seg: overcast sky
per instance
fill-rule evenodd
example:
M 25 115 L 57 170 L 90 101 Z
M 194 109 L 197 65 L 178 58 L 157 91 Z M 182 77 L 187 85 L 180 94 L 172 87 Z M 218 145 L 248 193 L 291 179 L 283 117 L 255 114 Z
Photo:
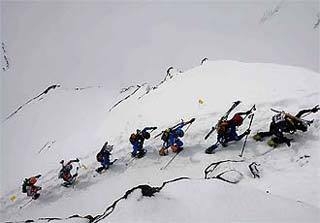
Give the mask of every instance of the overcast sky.
M 124 86 L 147 81 L 153 83 L 162 79 L 169 65 L 184 70 L 197 66 L 202 58 L 207 57 L 211 60 L 238 60 L 246 62 L 267 62 L 300 66 L 319 71 L 319 28 L 313 29 L 319 11 L 319 1 L 303 1 L 299 2 L 283 1 L 275 14 L 263 23 L 259 22 L 265 13 L 270 14 L 280 1 L 206 1 L 199 3 L 195 1 L 155 2 L 137 1 L 112 1 L 82 2 L 76 1 L 24 2 L 1 1 L 1 39 L 5 43 L 10 62 L 10 70 L 2 73 L 3 117 L 26 100 L 39 93 L 51 84 L 59 83 L 67 87 L 95 85 L 102 85 L 112 93 Z

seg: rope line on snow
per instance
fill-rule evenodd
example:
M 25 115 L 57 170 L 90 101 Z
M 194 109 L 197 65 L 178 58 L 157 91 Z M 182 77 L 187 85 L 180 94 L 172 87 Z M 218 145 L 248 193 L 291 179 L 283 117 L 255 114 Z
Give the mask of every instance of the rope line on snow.
M 28 100 L 23 104 L 21 105 L 7 116 L 2 122 L 2 123 L 6 121 L 12 117 L 20 111 L 21 109 L 35 100 L 39 99 L 39 101 L 43 99 L 43 97 L 42 96 L 47 94 L 48 92 L 57 88 L 60 88 L 61 90 L 68 91 L 72 90 L 73 91 L 80 91 L 93 88 L 99 88 L 104 87 L 99 85 L 97 86 L 90 86 L 82 87 L 68 88 L 64 88 L 60 86 L 62 85 L 56 84 L 55 84 L 48 87 L 43 92 L 32 98 Z
M 127 198 L 129 195 L 130 194 L 137 189 L 141 189 L 141 192 L 143 196 L 147 196 L 149 197 L 154 196 L 154 193 L 157 193 L 161 191 L 166 184 L 174 182 L 181 180 L 190 179 L 189 177 L 178 177 L 180 178 L 175 178 L 175 179 L 163 182 L 162 186 L 160 187 L 152 187 L 148 185 L 139 185 L 129 190 L 120 198 L 113 202 L 113 204 L 108 207 L 107 208 L 104 212 L 103 214 L 95 216 L 91 222 L 94 223 L 98 222 L 102 220 L 111 214 L 114 210 L 118 202 L 123 199 L 127 199 Z
M 38 221 L 45 221 L 49 222 L 55 220 L 65 220 L 73 218 L 78 218 L 87 219 L 89 223 L 95 223 L 100 221 L 104 219 L 110 215 L 115 209 L 118 202 L 124 199 L 127 199 L 130 194 L 136 190 L 139 189 L 141 190 L 142 196 L 146 196 L 149 197 L 154 196 L 155 193 L 159 193 L 165 186 L 166 184 L 171 183 L 182 180 L 188 180 L 191 178 L 187 177 L 180 177 L 164 182 L 163 182 L 161 186 L 159 187 L 153 187 L 149 185 L 145 184 L 139 185 L 130 189 L 130 190 L 126 191 L 124 195 L 118 199 L 114 201 L 111 205 L 107 207 L 105 211 L 101 214 L 97 215 L 93 218 L 92 215 L 81 216 L 77 214 L 70 216 L 66 218 L 54 217 L 42 217 L 35 220 L 31 219 L 22 221 L 9 221 L 4 223 L 26 223 Z
M 22 108 L 30 103 L 43 95 L 47 94 L 49 91 L 60 87 L 60 85 L 56 84 L 54 85 L 52 85 L 48 87 L 48 88 L 38 95 L 30 99 L 20 106 L 10 114 L 7 116 L 3 122 L 6 121 L 19 112 Z
M 244 175 L 240 172 L 236 170 L 227 170 L 222 172 L 215 176 L 208 177 L 208 174 L 212 173 L 215 170 L 223 163 L 232 162 L 244 162 L 244 160 L 223 160 L 221 161 L 215 162 L 210 164 L 210 165 L 205 168 L 204 173 L 205 176 L 203 177 L 206 179 L 216 179 L 221 180 L 225 182 L 235 184 L 239 182 L 239 180 L 235 180 L 233 181 L 229 180 L 224 177 L 223 176 L 228 173 L 234 172 L 238 173 L 242 178 L 243 176 Z
M 203 177 L 206 179 L 211 179 L 208 176 L 208 174 L 214 171 L 220 164 L 228 162 L 244 162 L 244 160 L 223 160 L 221 161 L 215 162 L 210 164 L 210 165 L 205 168 L 204 172 L 205 176 Z M 211 168 L 213 169 L 210 169 Z
M 5 72 L 5 71 L 9 70 L 10 66 L 9 61 L 9 59 L 7 55 L 6 47 L 4 42 L 1 43 L 2 53 L 2 57 L 4 61 L 3 62 L 1 61 L 2 70 Z

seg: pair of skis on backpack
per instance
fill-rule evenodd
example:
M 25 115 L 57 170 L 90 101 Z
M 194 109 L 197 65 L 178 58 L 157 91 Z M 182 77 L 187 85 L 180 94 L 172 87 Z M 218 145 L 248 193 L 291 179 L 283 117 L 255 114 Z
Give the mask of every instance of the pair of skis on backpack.
M 216 125 L 214 125 L 205 137 L 204 139 L 206 140 L 215 130 L 219 131 L 219 128 L 222 123 L 227 121 L 229 114 L 242 102 L 240 101 L 235 101 L 229 109 L 218 121 Z M 250 123 L 247 130 L 250 134 L 250 130 L 252 122 L 254 116 L 253 111 L 257 110 L 256 109 L 254 104 L 247 112 L 239 113 L 238 117 L 239 116 L 242 115 L 246 115 L 242 118 L 241 116 L 241 121 L 239 127 L 242 123 L 242 121 L 248 117 L 250 118 Z M 215 149 L 217 149 L 220 144 L 225 147 L 226 146 L 228 141 L 226 139 L 226 143 L 222 143 L 218 141 L 214 144 L 205 150 L 205 153 L 210 154 L 211 154 L 215 153 Z M 242 156 L 245 144 L 246 144 L 248 133 L 245 136 L 244 135 L 245 139 L 241 152 L 242 153 L 238 156 Z M 235 118 L 234 116 L 233 120 Z

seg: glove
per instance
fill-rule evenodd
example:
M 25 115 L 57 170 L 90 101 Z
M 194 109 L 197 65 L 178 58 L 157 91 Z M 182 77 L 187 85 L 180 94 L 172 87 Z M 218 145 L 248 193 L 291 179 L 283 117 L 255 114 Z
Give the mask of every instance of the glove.
M 41 177 L 41 174 L 38 175 L 34 177 L 39 178 Z
M 75 161 L 78 162 L 80 161 L 77 157 Z
M 252 130 L 248 129 L 244 132 L 245 135 L 249 135 L 251 131 Z
M 64 162 L 64 160 L 62 160 L 61 159 L 60 164 L 63 164 Z

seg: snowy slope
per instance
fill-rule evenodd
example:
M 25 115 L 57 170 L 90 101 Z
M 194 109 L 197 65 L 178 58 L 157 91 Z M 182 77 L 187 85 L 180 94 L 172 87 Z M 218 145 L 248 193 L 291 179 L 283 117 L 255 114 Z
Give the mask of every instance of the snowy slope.
M 105 222 L 148 222 L 152 221 L 163 222 L 210 222 L 214 219 L 218 221 L 242 221 L 315 222 L 319 221 L 320 195 L 319 186 L 319 114 L 309 115 L 316 120 L 308 132 L 290 136 L 294 139 L 292 147 L 282 146 L 273 150 L 264 143 L 256 143 L 249 137 L 243 160 L 238 157 L 243 142 L 234 143 L 224 149 L 220 149 L 213 155 L 204 154 L 204 149 L 216 141 L 213 134 L 206 142 L 202 138 L 234 101 L 239 100 L 243 102 L 236 110 L 246 110 L 256 103 L 257 110 L 251 132 L 267 129 L 272 114 L 270 107 L 295 113 L 300 109 L 314 106 L 319 103 L 319 74 L 302 68 L 270 64 L 250 64 L 231 61 L 208 61 L 203 65 L 176 75 L 140 99 L 148 86 L 143 86 L 125 101 L 109 112 L 103 101 L 103 92 L 87 93 L 83 92 L 86 98 L 73 96 L 64 92 L 53 95 L 41 104 L 35 105 L 3 125 L 4 132 L 14 131 L 17 139 L 28 133 L 21 142 L 14 139 L 8 139 L 6 145 L 8 151 L 7 176 L 10 180 L 1 199 L 1 219 L 6 220 L 21 220 L 49 216 L 66 217 L 74 214 L 85 215 L 97 215 L 129 189 L 139 184 L 148 184 L 158 186 L 164 181 L 181 176 L 191 176 L 191 181 L 182 181 L 171 184 L 153 198 L 140 198 L 140 194 L 134 194 L 119 204 Z M 142 160 L 136 160 L 127 167 L 128 153 L 131 149 L 128 140 L 130 133 L 146 126 L 158 126 L 157 132 L 175 124 L 182 118 L 186 120 L 192 117 L 197 118 L 184 137 L 185 149 L 166 170 L 160 170 L 171 157 L 159 157 L 158 150 L 161 146 L 161 140 L 152 138 L 144 143 L 149 152 Z M 79 180 L 74 188 L 61 188 L 56 178 L 60 160 L 78 157 L 87 168 L 81 168 Z M 242 161 L 222 166 L 220 171 L 231 169 L 241 175 L 239 184 L 233 185 L 217 180 L 204 180 L 204 170 L 210 163 L 227 159 Z M 105 175 L 93 177 L 94 170 L 98 165 L 95 161 L 95 154 L 106 140 L 115 145 L 113 156 L 120 159 Z M 21 210 L 18 207 L 28 201 L 20 191 L 20 185 L 23 178 L 41 172 L 44 176 L 38 182 L 44 188 L 40 199 Z M 59 134 L 53 149 L 38 153 L 34 146 L 51 137 L 39 129 L 49 124 L 50 133 Z M 258 179 L 253 179 L 247 165 L 254 161 L 259 163 L 262 177 Z M 22 142 L 27 155 L 17 163 L 11 162 L 19 151 Z M 129 93 L 125 92 L 116 99 L 115 103 Z M 239 131 L 245 130 L 248 123 L 247 119 Z M 13 194 L 19 197 L 13 202 L 9 199 Z M 37 116 L 38 122 L 30 121 Z M 72 104 L 73 112 L 67 110 Z M 203 100 L 204 104 L 199 104 L 199 99 Z M 22 171 L 12 171 L 16 167 Z M 55 106 L 61 102 L 64 106 Z M 34 125 L 35 131 L 30 131 Z

